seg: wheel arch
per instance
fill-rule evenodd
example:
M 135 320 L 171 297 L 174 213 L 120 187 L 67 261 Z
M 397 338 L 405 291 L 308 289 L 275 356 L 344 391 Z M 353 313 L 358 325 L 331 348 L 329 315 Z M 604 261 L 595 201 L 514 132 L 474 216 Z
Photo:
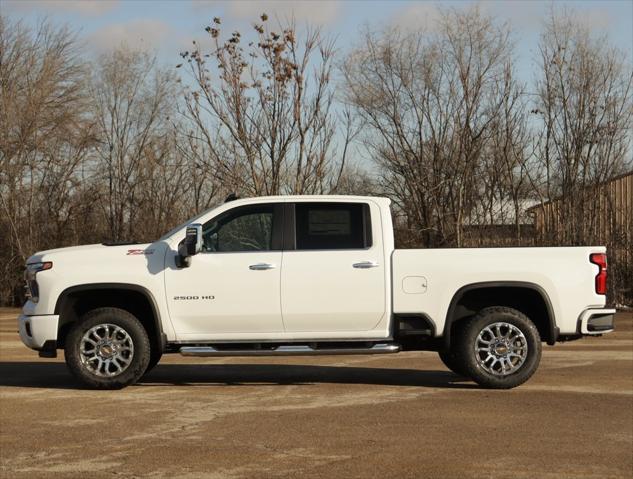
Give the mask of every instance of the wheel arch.
M 473 283 L 463 286 L 453 295 L 447 311 L 443 334 L 443 341 L 446 348 L 450 347 L 454 326 L 484 307 L 491 306 L 505 306 L 514 308 L 524 313 L 534 322 L 538 329 L 542 339 L 550 345 L 554 344 L 558 337 L 558 329 L 556 325 L 556 320 L 550 297 L 543 287 L 535 283 L 519 281 L 494 281 Z
M 54 314 L 59 315 L 57 348 L 63 347 L 65 337 L 72 324 L 79 319 L 81 315 L 89 310 L 101 307 L 118 307 L 135 315 L 147 330 L 152 347 L 156 347 L 162 352 L 165 348 L 167 341 L 162 326 L 161 318 L 158 306 L 154 297 L 149 290 L 142 286 L 136 284 L 122 283 L 87 283 L 66 288 L 59 296 L 56 302 Z

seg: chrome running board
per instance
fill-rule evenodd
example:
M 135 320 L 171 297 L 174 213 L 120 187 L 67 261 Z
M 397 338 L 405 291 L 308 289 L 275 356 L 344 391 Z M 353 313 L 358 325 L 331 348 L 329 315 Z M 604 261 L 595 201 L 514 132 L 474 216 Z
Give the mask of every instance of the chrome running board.
M 246 349 L 242 350 L 232 349 L 223 350 L 210 346 L 188 346 L 179 348 L 180 354 L 184 356 L 211 357 L 244 356 L 284 356 L 303 355 L 307 356 L 312 355 L 343 355 L 366 354 L 387 354 L 400 352 L 401 348 L 400 345 L 383 343 L 381 344 L 376 344 L 370 347 L 359 347 L 345 348 L 327 347 L 315 348 L 305 345 L 284 345 L 269 349 Z

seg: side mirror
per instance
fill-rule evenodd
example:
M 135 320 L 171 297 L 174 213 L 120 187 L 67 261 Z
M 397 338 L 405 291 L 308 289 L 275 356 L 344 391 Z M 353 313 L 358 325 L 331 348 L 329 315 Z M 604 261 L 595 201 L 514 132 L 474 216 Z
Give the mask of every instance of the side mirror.
M 180 245 L 178 249 L 178 267 L 186 267 L 190 265 L 191 257 L 197 254 L 202 250 L 202 224 L 196 223 L 188 226 L 186 230 L 186 235 L 184 240 Z
M 202 224 L 196 223 L 188 226 L 186 230 L 186 235 L 184 243 L 187 252 L 187 256 L 193 256 L 199 253 L 202 249 Z

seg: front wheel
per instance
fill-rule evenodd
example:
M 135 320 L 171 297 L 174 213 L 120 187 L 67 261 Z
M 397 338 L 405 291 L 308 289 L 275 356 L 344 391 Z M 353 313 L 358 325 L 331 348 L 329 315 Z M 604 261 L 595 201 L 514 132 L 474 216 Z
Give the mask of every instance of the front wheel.
M 144 374 L 147 374 L 158 364 L 162 357 L 162 351 L 155 347 L 151 347 L 150 357 L 147 368 L 146 369 Z
M 520 311 L 506 307 L 489 307 L 482 310 L 465 324 L 457 343 L 457 354 L 465 373 L 482 387 L 497 389 L 507 389 L 515 387 L 525 382 L 534 374 L 540 362 L 542 347 L 539 333 L 533 322 Z
M 98 308 L 83 315 L 78 322 L 73 325 L 66 339 L 65 348 L 65 357 L 67 365 L 74 376 L 87 386 L 94 389 L 118 389 L 134 383 L 141 377 L 147 368 L 150 357 L 150 343 L 145 329 L 135 316 L 124 310 L 116 308 Z

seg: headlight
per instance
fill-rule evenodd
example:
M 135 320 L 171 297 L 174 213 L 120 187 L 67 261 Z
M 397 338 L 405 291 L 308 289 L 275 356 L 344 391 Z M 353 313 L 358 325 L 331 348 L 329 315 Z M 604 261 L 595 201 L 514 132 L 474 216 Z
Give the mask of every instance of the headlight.
M 36 274 L 41 271 L 48 270 L 52 268 L 53 264 L 52 262 L 39 262 L 35 263 L 31 263 L 26 265 L 25 277 L 26 283 L 26 292 L 27 298 L 29 298 L 34 302 L 38 302 L 39 298 L 39 290 L 38 285 L 36 279 Z

